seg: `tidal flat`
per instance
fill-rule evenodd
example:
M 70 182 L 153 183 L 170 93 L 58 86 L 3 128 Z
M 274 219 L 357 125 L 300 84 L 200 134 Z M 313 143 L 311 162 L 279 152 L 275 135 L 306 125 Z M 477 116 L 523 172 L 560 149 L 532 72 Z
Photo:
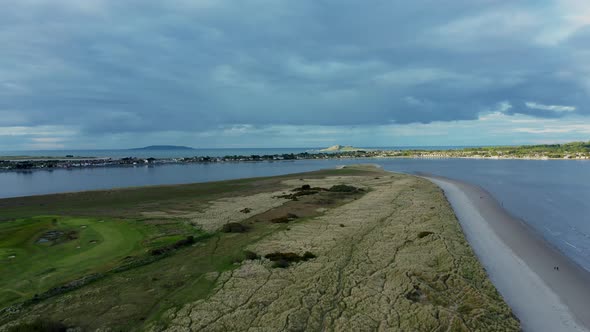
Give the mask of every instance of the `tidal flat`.
M 460 331 L 483 330 L 519 331 L 520 324 L 490 281 L 465 239 L 454 213 L 441 190 L 427 179 L 387 172 L 370 166 L 348 166 L 341 169 L 282 176 L 185 185 L 147 187 L 17 198 L 1 200 L 0 256 L 0 332 L 42 323 L 93 331 L 98 329 L 168 331 L 203 330 L 355 330 Z

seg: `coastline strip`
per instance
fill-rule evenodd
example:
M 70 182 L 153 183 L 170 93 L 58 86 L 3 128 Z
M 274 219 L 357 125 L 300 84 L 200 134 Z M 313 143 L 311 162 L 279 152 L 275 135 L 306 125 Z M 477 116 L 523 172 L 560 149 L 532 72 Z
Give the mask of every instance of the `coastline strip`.
M 589 331 L 590 323 L 590 274 L 554 248 L 523 222 L 513 217 L 487 192 L 479 187 L 458 181 L 432 176 L 424 176 L 437 185 L 444 191 L 460 222 L 466 237 L 482 264 L 486 269 L 490 278 L 520 320 L 524 331 Z

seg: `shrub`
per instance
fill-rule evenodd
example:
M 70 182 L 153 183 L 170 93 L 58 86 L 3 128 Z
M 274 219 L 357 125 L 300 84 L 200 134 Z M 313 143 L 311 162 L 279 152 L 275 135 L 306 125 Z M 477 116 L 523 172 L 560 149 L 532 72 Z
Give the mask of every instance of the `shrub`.
M 30 322 L 26 323 L 22 323 L 8 329 L 9 332 L 65 332 L 68 328 L 63 324 L 59 322 L 48 320 L 37 319 L 37 320 Z
M 281 198 L 290 199 L 295 201 L 299 199 L 297 198 L 301 196 L 313 195 L 317 194 L 321 191 L 326 191 L 326 189 L 317 187 L 313 188 L 309 185 L 303 185 L 303 186 L 290 190 L 294 193 L 280 195 L 276 197 Z
M 260 256 L 254 252 L 247 250 L 245 250 L 244 253 L 245 259 L 250 260 L 255 260 L 260 258 Z
M 238 257 L 233 257 L 231 260 L 232 263 L 235 264 L 239 264 L 243 262 L 244 261 L 244 257 L 240 256 Z
M 362 189 L 356 188 L 357 187 L 342 184 L 340 185 L 336 185 L 332 186 L 329 190 L 331 192 L 350 193 L 356 193 L 360 191 L 362 191 Z
M 162 255 L 171 250 L 164 247 L 161 248 L 151 249 L 149 252 L 149 254 L 153 256 L 157 256 Z
M 285 216 L 283 217 L 274 218 L 270 221 L 273 223 L 288 223 L 290 220 Z
M 427 231 L 423 231 L 418 234 L 418 238 L 420 238 L 420 239 L 432 234 L 433 234 L 433 232 Z
M 302 257 L 304 261 L 306 261 L 310 259 L 313 259 L 317 257 L 316 255 L 308 251 L 306 251 L 303 255 Z
M 273 262 L 273 267 L 278 268 L 284 268 L 288 267 L 291 263 L 303 261 L 306 261 L 310 259 L 316 258 L 316 255 L 308 251 L 301 256 L 295 253 L 289 252 L 284 253 L 276 252 L 265 255 L 265 257 Z
M 424 294 L 418 286 L 414 286 L 414 289 L 408 293 L 407 293 L 405 297 L 409 300 L 413 302 L 423 302 L 425 299 L 426 298 Z
M 273 268 L 286 268 L 290 266 L 290 262 L 286 260 L 281 260 L 283 259 L 276 261 L 272 264 Z
M 178 241 L 172 244 L 164 246 L 159 248 L 151 249 L 148 253 L 153 256 L 157 256 L 162 255 L 171 251 L 179 249 L 183 247 L 191 245 L 195 243 L 196 241 L 194 237 L 195 236 L 187 236 L 186 238 Z
M 285 253 L 277 252 L 276 252 L 268 254 L 264 257 L 272 261 L 274 261 L 285 260 L 289 262 L 298 262 L 302 260 L 302 257 L 295 253 L 289 252 Z
M 191 245 L 195 243 L 195 239 L 194 236 L 187 236 L 185 239 L 177 241 L 174 245 L 173 244 L 174 249 L 178 249 L 184 246 L 186 246 Z
M 302 196 L 313 195 L 319 193 L 319 190 L 303 190 L 291 195 L 297 197 Z
M 232 222 L 224 225 L 223 224 L 222 230 L 223 232 L 228 233 L 242 233 L 247 231 L 248 230 L 247 226 L 244 225 L 240 223 Z
M 282 217 L 275 218 L 271 220 L 271 222 L 276 223 L 287 223 L 294 220 L 299 218 L 298 216 L 292 213 L 288 213 L 288 214 Z

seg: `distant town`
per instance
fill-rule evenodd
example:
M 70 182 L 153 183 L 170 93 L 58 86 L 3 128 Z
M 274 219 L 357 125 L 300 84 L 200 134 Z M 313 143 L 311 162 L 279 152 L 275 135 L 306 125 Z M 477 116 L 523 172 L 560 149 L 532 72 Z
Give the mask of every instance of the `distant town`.
M 179 164 L 198 163 L 256 162 L 269 162 L 291 160 L 385 158 L 461 158 L 484 159 L 531 159 L 538 160 L 561 159 L 590 159 L 590 142 L 574 142 L 564 144 L 486 147 L 440 150 L 376 150 L 338 146 L 331 147 L 317 152 L 307 152 L 292 154 L 256 155 L 243 156 L 239 155 L 219 157 L 201 156 L 178 158 L 140 158 L 131 156 L 122 158 L 99 158 L 68 155 L 63 157 L 0 157 L 0 170 L 14 170 L 18 171 L 43 169 L 47 170 L 58 169 L 70 169 L 90 167 L 119 167 L 145 165 Z

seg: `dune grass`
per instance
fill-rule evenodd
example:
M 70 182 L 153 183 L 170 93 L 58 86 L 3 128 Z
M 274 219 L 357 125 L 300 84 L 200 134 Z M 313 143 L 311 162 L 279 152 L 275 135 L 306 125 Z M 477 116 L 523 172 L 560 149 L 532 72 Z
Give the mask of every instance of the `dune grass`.
M 208 201 L 237 194 L 242 195 L 260 193 L 281 187 L 281 181 L 288 179 L 294 179 L 304 176 L 308 178 L 319 178 L 332 175 L 357 176 L 375 173 L 364 168 L 348 167 L 344 169 L 332 169 L 316 171 L 303 174 L 293 174 L 281 176 L 253 178 L 202 183 L 174 185 L 163 185 L 102 190 L 0 199 L 0 223 L 21 218 L 28 218 L 40 215 L 59 215 L 97 217 L 128 218 L 142 218 L 142 211 L 156 211 L 162 208 L 180 210 L 189 209 L 193 210 L 202 208 Z
M 399 321 L 415 326 L 426 325 L 413 319 L 427 319 L 432 323 L 464 324 L 457 317 L 490 319 L 486 326 L 514 325 L 507 310 L 464 241 L 453 214 L 443 196 L 432 185 L 414 188 L 409 177 L 393 177 L 374 184 L 383 192 L 368 190 L 341 193 L 325 190 L 313 195 L 302 196 L 260 214 L 244 214 L 245 233 L 216 232 L 205 234 L 185 220 L 177 220 L 177 211 L 203 209 L 209 201 L 228 196 L 246 196 L 258 193 L 293 189 L 293 183 L 307 184 L 300 179 L 322 179 L 327 176 L 343 176 L 342 183 L 353 181 L 349 175 L 365 175 L 363 182 L 372 181 L 383 171 L 351 168 L 285 176 L 177 186 L 165 186 L 30 197 L 0 201 L 3 217 L 14 219 L 0 223 L 0 331 L 12 324 L 27 326 L 40 319 L 86 330 L 107 328 L 117 331 L 161 330 L 176 326 L 182 331 L 192 324 L 188 309 L 199 303 L 216 315 L 226 309 L 226 302 L 250 300 L 266 294 L 281 294 L 280 299 L 287 300 L 299 297 L 329 296 L 348 284 L 336 280 L 365 280 L 362 274 L 377 267 L 380 261 L 386 262 L 382 268 L 392 283 L 386 289 L 395 292 L 396 304 L 379 308 L 392 307 Z M 28 299 L 50 288 L 89 274 L 106 271 L 101 277 L 79 288 L 31 302 L 13 311 L 1 311 L 6 305 Z M 291 258 L 294 263 L 284 269 L 273 269 L 267 258 L 239 265 L 244 260 L 260 257 L 248 250 L 255 246 L 257 252 L 280 238 L 280 245 L 298 244 L 292 251 L 281 248 L 259 252 L 261 257 L 279 251 L 279 259 Z M 315 219 L 329 209 L 344 208 L 354 201 L 360 202 L 366 217 L 344 220 L 359 211 L 354 208 L 343 214 L 346 218 Z M 264 302 L 255 300 L 248 308 L 254 312 L 238 320 L 227 318 L 239 326 L 255 315 L 263 316 L 278 307 L 259 309 Z M 158 256 L 150 255 L 151 249 L 171 246 L 194 234 L 198 241 Z M 260 269 L 262 275 L 248 274 L 247 278 L 232 276 L 249 268 Z M 359 268 L 334 279 L 356 258 Z M 291 213 L 300 216 L 281 224 L 271 221 Z M 446 226 L 439 222 L 435 224 L 449 233 L 445 235 L 434 227 L 437 213 L 441 213 Z M 360 295 L 359 310 L 381 302 L 364 300 Z M 391 218 L 370 217 L 377 211 L 392 211 Z M 282 311 L 268 317 L 284 327 Z M 294 294 L 283 286 L 303 282 L 305 287 L 297 287 Z M 481 315 L 482 308 L 492 310 L 498 317 Z M 300 244 L 317 238 L 318 243 L 304 248 Z M 423 209 L 427 201 L 430 207 L 433 200 L 440 203 L 437 208 Z M 463 271 L 454 265 L 458 251 Z M 319 291 L 299 292 L 306 287 L 319 287 Z M 163 211 L 163 214 L 142 214 L 142 211 Z M 373 265 L 361 268 L 369 256 Z M 288 303 L 286 311 L 293 309 L 293 303 Z M 214 300 L 215 295 L 222 296 L 223 301 Z M 317 302 L 330 306 L 330 300 Z M 382 251 L 372 250 L 386 244 Z M 466 287 L 476 280 L 473 289 Z M 415 228 L 409 228 L 411 222 L 416 222 Z M 374 283 L 362 282 L 368 288 Z M 289 323 L 298 321 L 290 316 Z M 40 238 L 51 239 L 39 243 Z
M 216 285 L 216 278 L 211 276 L 235 267 L 234 263 L 244 259 L 243 249 L 273 232 L 288 226 L 269 224 L 252 225 L 246 234 L 206 234 L 185 220 L 177 220 L 170 216 L 163 218 L 143 216 L 144 211 L 198 210 L 206 207 L 209 201 L 235 195 L 249 195 L 282 188 L 284 179 L 297 179 L 302 174 L 293 174 L 285 176 L 247 179 L 195 184 L 121 189 L 26 197 L 0 200 L 0 276 L 0 310 L 12 305 L 28 301 L 48 290 L 96 273 L 101 273 L 101 278 L 79 289 L 67 292 L 62 296 L 51 296 L 24 308 L 25 312 L 35 312 L 52 319 L 62 320 L 76 317 L 75 324 L 96 319 L 97 312 L 109 312 L 113 307 L 124 306 L 129 308 L 115 317 L 106 313 L 102 320 L 86 326 L 139 326 L 146 321 L 152 321 L 168 308 L 177 307 L 188 301 L 205 296 Z M 166 247 L 184 239 L 190 235 L 198 237 L 197 243 L 156 258 L 150 256 L 150 249 Z M 372 172 L 362 169 L 344 169 L 305 173 L 306 178 L 319 178 L 331 175 L 361 175 Z M 18 317 L 6 312 L 0 315 L 0 326 Z M 40 241 L 49 232 L 60 232 L 56 239 Z M 56 304 L 68 297 L 67 303 Z

